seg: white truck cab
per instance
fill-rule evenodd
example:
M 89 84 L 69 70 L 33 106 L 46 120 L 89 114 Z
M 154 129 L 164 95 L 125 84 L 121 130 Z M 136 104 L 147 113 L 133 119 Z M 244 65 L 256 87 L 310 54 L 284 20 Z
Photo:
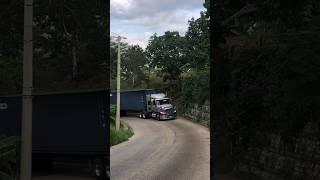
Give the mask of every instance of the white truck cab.
M 143 114 L 145 114 L 149 117 L 150 117 L 154 118 L 158 120 L 171 119 L 175 119 L 176 117 L 176 111 L 172 104 L 171 105 L 171 101 L 165 94 L 161 93 L 157 93 L 159 94 L 151 94 L 147 95 L 146 99 L 147 101 L 147 112 Z

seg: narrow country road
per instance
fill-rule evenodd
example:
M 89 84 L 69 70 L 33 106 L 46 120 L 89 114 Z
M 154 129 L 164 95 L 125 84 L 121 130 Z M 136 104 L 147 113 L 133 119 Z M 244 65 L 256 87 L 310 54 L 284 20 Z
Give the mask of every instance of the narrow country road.
M 131 117 L 126 117 L 121 119 L 131 126 L 135 134 L 130 140 L 115 146 L 111 147 L 110 161 L 111 169 L 111 179 L 114 180 L 210 180 L 210 139 L 209 130 L 202 126 L 181 118 L 175 120 L 157 121 L 150 119 L 142 119 Z

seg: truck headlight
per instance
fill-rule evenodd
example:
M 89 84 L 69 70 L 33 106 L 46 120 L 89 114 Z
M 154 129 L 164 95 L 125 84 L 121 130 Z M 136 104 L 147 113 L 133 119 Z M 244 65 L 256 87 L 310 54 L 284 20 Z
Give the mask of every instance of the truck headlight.
M 160 112 L 161 115 L 165 115 L 167 113 L 165 112 Z

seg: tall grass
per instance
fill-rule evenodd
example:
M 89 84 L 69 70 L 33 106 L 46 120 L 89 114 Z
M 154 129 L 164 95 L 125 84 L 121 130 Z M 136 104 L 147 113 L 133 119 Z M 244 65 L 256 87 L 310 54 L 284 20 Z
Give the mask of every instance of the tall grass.
M 115 145 L 128 140 L 133 134 L 131 130 L 129 129 L 125 129 L 121 127 L 117 132 L 116 128 L 114 124 L 110 124 L 110 142 L 111 146 Z
M 116 106 L 114 105 L 110 105 L 110 142 L 111 146 L 114 145 L 115 145 L 128 140 L 133 134 L 133 133 L 130 129 L 126 129 L 121 126 L 119 130 L 117 131 L 115 126 L 115 122 Z

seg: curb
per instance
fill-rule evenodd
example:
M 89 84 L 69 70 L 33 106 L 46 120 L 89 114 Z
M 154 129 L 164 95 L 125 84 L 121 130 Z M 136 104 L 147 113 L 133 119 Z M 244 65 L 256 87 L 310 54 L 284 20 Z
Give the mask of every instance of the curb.
M 132 129 L 128 123 L 120 119 L 120 125 L 122 125 L 124 129 L 128 129 L 127 130 L 129 129 L 132 133 L 133 132 Z

